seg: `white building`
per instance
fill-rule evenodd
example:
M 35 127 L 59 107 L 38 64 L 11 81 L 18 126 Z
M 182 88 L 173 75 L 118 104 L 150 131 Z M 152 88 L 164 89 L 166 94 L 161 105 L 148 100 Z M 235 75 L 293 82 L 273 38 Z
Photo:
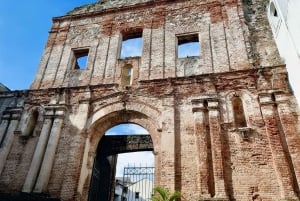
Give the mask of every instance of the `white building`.
M 153 181 L 145 178 L 136 182 L 129 186 L 128 187 L 127 197 L 127 201 L 150 201 L 153 193 Z
M 128 185 L 130 185 L 133 183 L 131 182 L 129 177 L 124 178 L 122 177 L 116 177 L 115 184 L 114 197 L 114 201 L 125 201 L 127 198 L 128 189 Z
M 281 56 L 285 64 L 286 64 L 289 75 L 289 80 L 295 95 L 300 104 L 300 14 L 299 16 L 300 8 L 300 0 L 270 0 L 268 7 L 268 15 L 270 23 L 272 28 L 273 34 Z
M 153 181 L 149 179 L 145 178 L 135 182 L 131 182 L 129 177 L 124 183 L 121 179 L 116 178 L 115 188 L 114 201 L 150 201 L 153 193 Z

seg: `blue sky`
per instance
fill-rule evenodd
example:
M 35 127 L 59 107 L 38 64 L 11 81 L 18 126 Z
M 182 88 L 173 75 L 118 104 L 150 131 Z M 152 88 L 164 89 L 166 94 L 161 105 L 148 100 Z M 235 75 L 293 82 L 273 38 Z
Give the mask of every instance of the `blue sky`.
M 116 175 L 116 176 L 120 177 L 123 173 L 124 167 L 133 166 L 146 166 L 151 167 L 149 166 L 154 166 L 154 157 L 152 152 L 146 151 L 148 152 L 138 152 L 119 154 L 118 157 Z M 106 135 L 133 134 L 149 134 L 149 132 L 142 127 L 136 124 L 120 124 L 120 125 L 113 127 L 106 132 Z
M 95 2 L 98 0 L 25 0 L 18 1 L 8 0 L 2 0 L 0 6 L 0 82 L 2 83 L 12 90 L 28 89 L 33 81 L 39 63 L 48 37 L 48 31 L 50 30 L 52 23 L 52 17 L 62 16 L 74 8 L 89 3 Z
M 89 3 L 95 2 L 98 0 L 32 0 L 22 1 L 2 0 L 0 7 L 0 82 L 12 90 L 28 89 L 33 81 L 37 69 L 47 40 L 49 31 L 52 25 L 52 17 L 62 16 L 74 8 Z M 153 154 L 150 152 L 138 152 L 130 154 L 123 154 L 119 156 L 118 165 L 118 176 L 122 173 L 123 167 L 129 164 L 144 164 L 153 165 Z M 127 134 L 128 132 L 132 134 L 144 134 L 148 132 L 138 126 L 125 124 L 114 128 L 107 132 L 113 134 Z
M 52 23 L 52 18 L 65 15 L 69 11 L 76 7 L 91 3 L 97 2 L 97 0 L 32 0 L 22 1 L 2 0 L 0 7 L 0 82 L 12 90 L 28 89 L 33 81 L 36 72 L 45 46 Z M 141 45 L 139 40 L 137 45 L 129 45 L 121 49 L 126 51 L 133 52 L 133 55 L 126 55 L 129 56 L 137 56 L 136 52 L 140 52 Z M 194 48 L 189 47 L 185 50 L 189 51 L 184 53 L 183 57 L 188 56 L 193 56 L 188 52 Z M 137 47 L 137 49 L 132 49 L 133 47 Z M 132 43 L 129 39 L 127 42 Z M 124 57 L 124 53 L 122 53 L 122 57 Z

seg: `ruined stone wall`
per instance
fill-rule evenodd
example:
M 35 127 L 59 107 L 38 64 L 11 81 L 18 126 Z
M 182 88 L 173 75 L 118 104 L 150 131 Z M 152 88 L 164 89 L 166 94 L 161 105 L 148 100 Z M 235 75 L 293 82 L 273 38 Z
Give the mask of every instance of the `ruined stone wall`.
M 46 47 L 34 82 L 29 91 L 0 93 L 0 144 L 0 192 L 9 193 L 21 192 L 46 196 L 63 200 L 88 200 L 94 161 L 98 144 L 101 138 L 108 129 L 121 123 L 136 123 L 148 130 L 153 142 L 155 161 L 155 185 L 181 191 L 187 200 L 217 201 L 232 200 L 244 201 L 253 200 L 299 200 L 300 166 L 298 162 L 300 147 L 298 121 L 295 115 L 294 98 L 288 85 L 286 67 L 281 62 L 273 41 L 265 13 L 264 0 L 246 1 L 193 1 L 173 1 L 162 0 L 158 1 L 104 1 L 78 8 L 64 16 L 54 19 Z M 178 36 L 197 34 L 201 47 L 201 56 L 181 58 L 176 57 Z M 142 56 L 119 59 L 120 45 L 123 39 L 142 32 L 143 41 Z M 73 69 L 74 50 L 89 49 L 87 69 Z M 132 83 L 122 87 L 122 68 L 128 65 L 132 66 Z M 239 100 L 240 105 L 236 105 L 234 100 Z
M 80 87 L 45 90 L 32 90 L 20 97 L 21 102 L 18 123 L 14 131 L 7 132 L 6 139 L 13 135 L 12 145 L 1 147 L 0 153 L 3 157 L 3 150 L 9 149 L 0 178 L 0 192 L 42 192 L 63 200 L 87 200 L 93 162 L 99 141 L 106 130 L 119 123 L 127 122 L 138 123 L 150 132 L 154 145 L 156 173 L 156 185 L 161 185 L 182 191 L 187 200 L 248 200 L 258 196 L 265 200 L 277 200 L 281 196 L 283 200 L 296 199 L 297 195 L 299 170 L 297 153 L 300 145 L 296 127 L 296 120 L 290 110 L 289 101 L 291 96 L 286 81 L 286 72 L 284 66 L 240 71 L 182 78 L 162 79 L 154 81 L 142 81 L 136 89 L 119 90 L 116 85 L 100 85 L 92 87 Z M 53 119 L 52 130 L 58 126 L 57 118 L 62 120 L 61 130 L 54 134 L 49 133 L 49 142 L 45 144 L 44 155 L 54 142 L 52 138 L 57 135 L 59 136 L 53 158 L 53 163 L 46 167 L 42 166 L 48 160 L 43 156 L 40 163 L 41 170 L 45 168 L 50 174 L 48 178 L 36 174 L 31 190 L 25 187 L 34 156 L 37 151 L 49 118 Z M 243 103 L 247 126 L 243 127 L 235 126 L 232 97 L 240 97 Z M 40 112 L 34 133 L 29 136 L 25 136 L 26 124 L 34 108 Z M 41 180 L 46 182 L 44 187 L 37 181 Z
M 214 73 L 254 68 L 261 66 L 269 66 L 281 64 L 265 14 L 265 1 L 252 2 L 228 1 L 211 1 L 206 2 L 202 1 L 154 1 L 137 4 L 133 1 L 130 5 L 120 1 L 120 6 L 124 6 L 116 12 L 109 5 L 118 7 L 119 4 L 111 4 L 110 1 L 100 2 L 78 8 L 64 17 L 54 18 L 54 22 L 50 32 L 49 39 L 38 70 L 32 89 L 54 87 L 60 87 L 94 85 L 102 83 L 120 83 L 120 76 L 118 72 L 123 66 L 119 65 L 120 51 L 122 38 L 129 34 L 142 32 L 143 44 L 142 53 L 139 66 L 137 66 L 137 80 L 146 80 Z M 177 45 L 178 37 L 186 34 L 197 34 L 201 48 L 199 57 L 177 59 Z M 72 65 L 73 49 L 84 48 L 89 49 L 87 69 L 75 70 Z

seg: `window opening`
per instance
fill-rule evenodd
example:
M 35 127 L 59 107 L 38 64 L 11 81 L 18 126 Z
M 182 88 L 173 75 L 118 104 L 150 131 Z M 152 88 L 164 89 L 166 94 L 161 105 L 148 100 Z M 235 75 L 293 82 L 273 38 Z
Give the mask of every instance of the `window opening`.
M 126 65 L 122 68 L 122 72 L 121 85 L 124 86 L 130 86 L 132 83 L 132 73 L 133 69 L 132 65 L 128 64 Z
M 200 56 L 200 46 L 198 34 L 194 34 L 190 35 L 178 36 L 177 41 L 178 39 L 178 43 L 177 48 L 178 46 L 177 53 L 177 57 L 179 58 L 183 58 L 195 56 Z
M 272 101 L 275 102 L 276 100 L 275 94 L 273 93 L 272 92 L 271 97 Z
M 278 12 L 276 8 L 274 3 L 273 2 L 270 4 L 269 13 L 269 18 L 270 22 L 275 29 L 277 29 L 278 24 L 280 19 L 279 18 Z
M 277 16 L 278 18 L 278 13 L 274 3 L 272 2 L 270 6 L 270 14 L 271 16 L 276 18 Z
M 273 16 L 276 17 L 278 17 L 277 10 L 276 8 L 275 8 Z
M 135 199 L 139 199 L 139 192 L 135 192 Z
M 75 62 L 73 69 L 86 69 L 87 65 L 88 59 L 89 50 L 87 49 L 83 49 L 79 50 L 74 50 L 74 64 Z
M 128 34 L 123 36 L 123 40 L 122 42 L 121 49 L 120 58 L 123 59 L 127 57 L 140 57 L 142 54 L 142 32 L 138 32 L 140 33 L 132 34 Z
M 244 112 L 242 100 L 238 97 L 234 97 L 236 98 L 233 98 L 232 103 L 234 115 L 234 120 L 236 128 L 237 127 L 247 127 L 247 125 Z

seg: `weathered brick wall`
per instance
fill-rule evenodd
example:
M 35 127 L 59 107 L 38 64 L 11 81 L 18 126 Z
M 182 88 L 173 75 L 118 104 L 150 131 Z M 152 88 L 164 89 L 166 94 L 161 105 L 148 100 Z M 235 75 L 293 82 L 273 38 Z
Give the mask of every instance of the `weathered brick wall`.
M 293 185 L 298 186 L 297 178 L 297 152 L 299 148 L 299 137 L 296 131 L 296 123 L 289 111 L 290 106 L 288 104 L 278 111 L 279 118 L 265 116 L 268 112 L 261 113 L 265 103 L 263 96 L 260 92 L 279 89 L 285 94 L 275 94 L 278 109 L 285 96 L 287 101 L 291 98 L 284 75 L 278 76 L 277 72 L 284 72 L 284 67 L 272 67 L 259 70 L 246 70 L 223 74 L 214 74 L 181 78 L 166 79 L 140 82 L 138 87 L 123 91 L 116 88 L 117 85 L 100 85 L 88 88 L 84 87 L 67 88 L 59 90 L 54 89 L 29 91 L 22 117 L 28 116 L 29 108 L 33 105 L 39 105 L 45 107 L 55 100 L 63 100 L 67 107 L 51 173 L 46 192 L 52 196 L 66 200 L 83 200 L 87 198 L 93 160 L 96 148 L 101 137 L 107 129 L 116 124 L 124 122 L 132 122 L 140 124 L 150 131 L 154 143 L 157 172 L 156 185 L 163 185 L 182 191 L 188 200 L 208 199 L 212 196 L 240 200 L 248 200 L 258 195 L 265 200 L 277 200 L 282 195 L 284 200 L 291 194 Z M 21 133 L 16 132 L 12 145 L 0 178 L 1 184 L 0 188 L 2 192 L 8 192 L 21 191 L 26 176 L 40 135 L 30 136 L 22 141 Z M 247 124 L 247 138 L 243 137 L 239 129 L 235 127 L 231 100 L 235 95 L 242 98 Z M 203 107 L 196 102 L 206 100 L 209 105 L 204 107 L 204 127 L 197 123 L 202 121 L 199 115 Z M 267 83 L 266 77 L 270 80 L 280 77 L 277 81 L 278 85 Z M 272 135 L 268 134 L 268 128 L 278 129 L 271 131 Z M 271 123 L 269 127 L 268 118 L 275 118 Z M 128 111 L 126 116 L 121 115 L 123 110 Z M 211 115 L 219 112 L 215 120 Z M 277 130 L 283 125 L 284 131 Z M 214 181 L 207 186 L 205 179 L 209 182 Z M 82 173 L 82 169 L 86 169 L 87 173 Z M 290 162 L 282 163 L 285 159 Z M 209 168 L 216 168 L 212 172 Z M 202 137 L 205 132 L 206 138 Z M 283 136 L 281 140 L 279 134 Z
M 117 12 L 113 12 L 113 5 L 118 6 L 108 1 L 96 3 L 78 8 L 64 17 L 55 18 L 50 33 L 49 39 L 42 58 L 36 78 L 31 88 L 34 89 L 39 88 L 93 85 L 103 83 L 118 83 L 119 78 L 116 74 L 122 37 L 125 34 L 143 31 L 143 46 L 141 60 L 141 64 L 138 68 L 138 80 L 158 79 L 172 77 L 177 77 L 238 70 L 281 64 L 269 27 L 265 11 L 265 1 L 250 2 L 230 1 L 210 1 L 206 2 L 200 1 L 178 1 L 174 2 L 166 1 L 150 2 L 144 1 L 140 4 L 133 2 L 120 1 L 120 6 L 124 6 Z M 199 35 L 199 41 L 201 45 L 201 55 L 195 58 L 177 59 L 176 53 L 177 45 L 177 36 L 188 33 L 195 33 Z M 84 70 L 74 70 L 71 65 L 72 48 L 89 47 L 88 67 Z

